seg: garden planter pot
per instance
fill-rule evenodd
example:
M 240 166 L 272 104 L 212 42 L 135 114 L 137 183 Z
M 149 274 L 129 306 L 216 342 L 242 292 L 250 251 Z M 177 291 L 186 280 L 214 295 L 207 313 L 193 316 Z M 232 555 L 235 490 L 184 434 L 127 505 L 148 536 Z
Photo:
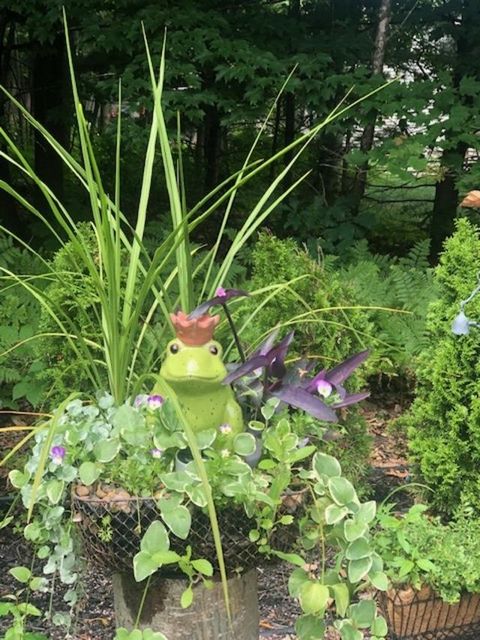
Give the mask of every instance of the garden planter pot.
M 441 640 L 451 638 L 461 638 L 465 640 L 478 640 L 480 636 L 480 594 L 464 594 L 459 602 L 454 604 L 445 603 L 428 587 L 423 587 L 419 592 L 411 588 L 403 589 L 392 589 L 385 593 L 380 593 L 380 604 L 387 622 L 393 640 Z
M 140 626 L 164 633 L 169 640 L 258 640 L 258 609 L 256 568 L 263 557 L 258 551 L 257 545 L 249 541 L 248 536 L 252 524 L 240 510 L 229 509 L 218 513 L 226 566 L 229 575 L 232 621 L 230 625 L 224 602 L 221 582 L 215 579 L 213 589 L 206 589 L 201 582 L 194 586 L 193 604 L 185 610 L 180 607 L 180 598 L 188 583 L 176 565 L 164 566 L 152 578 L 142 611 Z M 75 493 L 72 497 L 74 517 L 88 557 L 113 574 L 114 600 L 117 627 L 133 628 L 145 587 L 145 582 L 137 583 L 132 573 L 133 556 L 139 551 L 141 537 L 151 523 L 160 518 L 154 499 L 132 497 L 120 488 L 102 497 Z M 208 559 L 218 571 L 216 554 L 208 516 L 199 510 L 192 513 L 192 525 L 187 541 L 182 540 L 171 534 L 171 549 L 181 554 L 185 553 L 187 545 L 192 545 L 194 556 Z
M 256 571 L 252 569 L 242 575 L 230 577 L 228 584 L 232 620 L 229 624 L 220 581 L 215 581 L 213 588 L 207 589 L 201 583 L 194 586 L 194 596 L 192 605 L 186 609 L 180 607 L 180 598 L 188 583 L 182 579 L 156 577 L 152 579 L 144 604 L 139 622 L 139 628 L 150 628 L 163 633 L 170 640 L 259 640 L 259 619 Z M 113 581 L 116 623 L 118 627 L 133 629 L 144 590 L 145 585 L 136 583 L 132 575 L 126 574 L 114 574 Z
M 89 495 L 81 497 L 75 494 L 72 499 L 74 516 L 81 539 L 89 558 L 109 571 L 130 571 L 132 567 L 133 557 L 139 551 L 141 538 L 151 523 L 160 518 L 154 498 L 133 498 L 126 491 L 116 489 L 113 494 L 100 498 Z M 217 512 L 226 567 L 231 572 L 241 572 L 258 566 L 264 558 L 259 552 L 256 544 L 250 541 L 248 535 L 253 525 L 242 510 L 231 508 Z M 192 524 L 187 540 L 183 540 L 170 533 L 170 548 L 181 555 L 185 553 L 188 545 L 192 547 L 194 556 L 208 559 L 217 571 L 216 552 L 209 517 L 199 509 L 195 509 L 192 514 Z M 183 576 L 175 564 L 161 568 L 162 575 L 169 577 Z

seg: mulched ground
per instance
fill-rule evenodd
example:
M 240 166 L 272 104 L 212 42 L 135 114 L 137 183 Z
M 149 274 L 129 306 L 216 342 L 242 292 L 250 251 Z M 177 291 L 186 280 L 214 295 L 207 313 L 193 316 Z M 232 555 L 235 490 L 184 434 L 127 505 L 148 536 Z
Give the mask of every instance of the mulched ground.
M 378 404 L 367 405 L 364 409 L 370 432 L 373 437 L 371 482 L 375 499 L 382 501 L 391 490 L 408 481 L 408 471 L 405 455 L 404 441 L 402 437 L 388 432 L 386 426 L 389 421 L 401 414 L 404 408 L 404 402 L 399 402 L 397 393 L 393 399 L 390 394 L 381 399 L 381 410 Z M 299 613 L 299 608 L 288 595 L 287 585 L 290 568 L 281 564 L 259 569 L 259 600 L 261 621 L 260 634 L 261 639 L 281 640 L 296 639 L 293 624 Z M 75 628 L 70 638 L 74 640 L 112 640 L 114 633 L 114 616 L 110 578 L 96 568 L 87 570 L 83 581 L 85 592 L 80 605 Z M 6 594 L 13 592 L 18 584 L 8 573 L 9 568 L 18 565 L 30 566 L 31 554 L 24 540 L 10 528 L 0 529 L 0 600 Z M 42 631 L 52 640 L 66 640 L 65 632 L 43 621 L 34 621 L 30 630 Z M 49 596 L 36 594 L 33 601 L 43 612 L 49 608 Z M 52 603 L 62 609 L 62 592 L 57 590 Z M 0 497 L 4 490 L 5 477 L 0 468 Z M 11 445 L 3 439 L 0 443 L 0 449 Z M 0 617 L 0 637 L 5 624 Z

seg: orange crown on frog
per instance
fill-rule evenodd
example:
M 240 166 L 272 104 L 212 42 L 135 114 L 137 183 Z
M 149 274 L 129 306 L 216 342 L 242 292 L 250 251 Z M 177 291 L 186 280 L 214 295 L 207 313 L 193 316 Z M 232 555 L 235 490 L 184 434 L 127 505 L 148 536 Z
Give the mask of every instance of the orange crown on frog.
M 211 316 L 206 314 L 194 319 L 189 319 L 187 314 L 179 310 L 176 314 L 169 314 L 175 330 L 177 338 L 185 344 L 189 346 L 200 346 L 212 340 L 214 331 L 220 320 L 220 315 Z

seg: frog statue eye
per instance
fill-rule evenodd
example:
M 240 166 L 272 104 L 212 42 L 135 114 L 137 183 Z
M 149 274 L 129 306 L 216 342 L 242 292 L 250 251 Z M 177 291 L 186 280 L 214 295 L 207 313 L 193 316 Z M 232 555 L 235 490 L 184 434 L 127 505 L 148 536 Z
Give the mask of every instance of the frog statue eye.
M 178 353 L 179 349 L 179 345 L 177 343 L 173 343 L 170 347 L 170 351 L 173 355 L 174 354 Z
M 209 348 L 210 353 L 214 355 L 217 355 L 218 353 L 218 348 L 216 346 L 212 345 Z

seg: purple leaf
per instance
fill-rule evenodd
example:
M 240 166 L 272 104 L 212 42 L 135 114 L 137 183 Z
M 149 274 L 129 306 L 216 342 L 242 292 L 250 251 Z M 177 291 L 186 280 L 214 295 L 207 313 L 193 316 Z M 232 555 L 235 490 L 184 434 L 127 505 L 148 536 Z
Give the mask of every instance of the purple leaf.
M 318 419 L 329 422 L 337 422 L 338 419 L 334 411 L 323 403 L 319 398 L 298 387 L 290 386 L 283 386 L 271 394 L 294 407 L 304 410 Z
M 230 384 L 237 379 L 254 371 L 259 368 L 268 367 L 268 373 L 280 379 L 286 372 L 284 361 L 289 346 L 294 336 L 294 332 L 290 332 L 277 346 L 271 348 L 267 351 L 263 353 L 255 352 L 253 356 L 231 373 L 223 380 L 223 384 Z
M 336 409 L 348 406 L 359 402 L 370 396 L 370 392 L 360 392 L 360 393 L 348 395 L 343 398 L 340 402 L 332 404 L 332 408 Z
M 252 357 L 233 371 L 227 375 L 221 383 L 226 385 L 230 384 L 236 380 L 260 368 L 267 366 L 269 363 L 267 356 L 263 355 L 258 355 Z
M 249 296 L 249 293 L 243 290 L 231 289 L 224 289 L 220 287 L 213 298 L 204 302 L 194 309 L 188 316 L 189 320 L 197 318 L 203 315 L 212 307 L 216 305 L 223 305 L 231 299 L 236 297 Z
M 278 334 L 278 328 L 269 334 L 265 341 L 254 351 L 252 355 L 264 355 L 274 346 L 275 340 Z
M 341 363 L 329 371 L 326 372 L 325 379 L 333 385 L 335 386 L 339 385 L 350 376 L 355 369 L 367 358 L 369 354 L 368 350 L 364 351 L 352 356 Z

